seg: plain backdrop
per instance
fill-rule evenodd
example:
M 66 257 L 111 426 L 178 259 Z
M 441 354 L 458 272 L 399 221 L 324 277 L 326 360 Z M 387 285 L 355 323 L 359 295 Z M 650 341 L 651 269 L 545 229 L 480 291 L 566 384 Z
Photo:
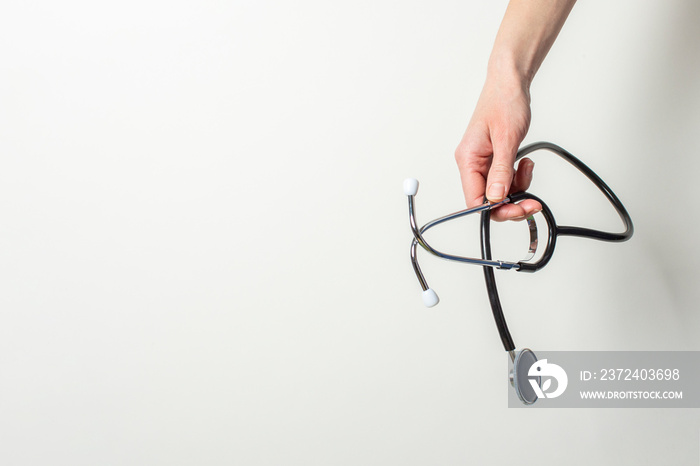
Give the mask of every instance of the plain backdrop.
M 698 465 L 700 417 L 695 409 L 532 410 L 507 408 L 507 360 L 493 324 L 480 269 L 420 255 L 426 276 L 443 300 L 437 308 L 424 309 L 408 257 L 410 236 L 402 179 L 419 178 L 418 213 L 422 222 L 464 207 L 454 152 L 479 96 L 491 47 L 506 1 L 195 1 L 50 2 L 4 2 L 0 12 L 0 459 L 2 465 L 418 465 L 511 464 Z M 533 122 L 526 141 L 551 140 L 579 156 L 607 181 L 629 209 L 637 229 L 631 241 L 620 245 L 563 237 L 549 266 L 536 275 L 497 272 L 503 304 L 517 346 L 545 350 L 700 350 L 698 210 L 700 99 L 700 1 L 588 1 L 577 4 L 532 87 Z M 619 221 L 602 196 L 572 169 L 546 153 L 537 156 L 532 191 L 547 200 L 560 223 L 619 230 Z M 431 236 L 445 250 L 478 255 L 478 222 L 468 218 Z M 524 225 L 496 225 L 498 255 L 520 259 Z

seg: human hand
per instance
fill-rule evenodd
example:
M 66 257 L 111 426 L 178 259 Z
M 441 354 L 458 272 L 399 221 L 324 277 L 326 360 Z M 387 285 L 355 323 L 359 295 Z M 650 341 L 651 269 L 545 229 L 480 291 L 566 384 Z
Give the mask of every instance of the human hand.
M 500 202 L 508 194 L 528 190 L 532 179 L 534 164 L 529 158 L 523 158 L 519 163 L 517 170 L 513 170 L 517 151 L 528 130 L 531 116 L 529 90 L 526 84 L 516 79 L 508 79 L 499 77 L 487 80 L 467 129 L 455 153 L 467 206 L 474 207 L 483 204 L 485 195 L 490 202 Z M 513 220 L 522 220 L 542 209 L 540 203 L 529 198 L 517 204 L 507 204 L 493 210 L 491 218 L 496 221 Z

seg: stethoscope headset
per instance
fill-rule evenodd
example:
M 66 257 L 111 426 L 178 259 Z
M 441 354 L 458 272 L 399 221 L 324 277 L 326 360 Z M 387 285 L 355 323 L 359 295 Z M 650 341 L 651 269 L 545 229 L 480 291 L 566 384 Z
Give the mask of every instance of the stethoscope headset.
M 428 307 L 434 307 L 440 300 L 433 289 L 429 287 L 419 266 L 416 254 L 418 244 L 430 253 L 443 259 L 482 266 L 488 295 L 494 318 L 503 345 L 514 365 L 510 375 L 510 382 L 520 400 L 525 404 L 533 404 L 537 399 L 537 394 L 528 379 L 528 371 L 537 360 L 535 353 L 527 348 L 517 351 L 506 322 L 499 297 L 494 273 L 494 269 L 513 269 L 519 272 L 535 272 L 544 268 L 552 258 L 558 237 L 563 236 L 574 236 L 612 242 L 624 242 L 633 235 L 633 223 L 627 211 L 619 199 L 610 188 L 597 174 L 581 161 L 563 148 L 548 142 L 537 142 L 524 147 L 517 152 L 516 162 L 528 154 L 541 149 L 545 149 L 558 155 L 583 173 L 604 195 L 613 206 L 624 224 L 625 230 L 621 233 L 613 233 L 587 228 L 557 225 L 553 215 L 547 204 L 538 197 L 528 192 L 520 192 L 507 196 L 503 201 L 496 203 L 486 202 L 482 205 L 450 214 L 431 221 L 418 229 L 415 214 L 415 198 L 418 188 L 418 180 L 407 178 L 404 182 L 404 192 L 408 197 L 409 219 L 414 238 L 411 243 L 410 254 L 414 271 L 423 290 L 422 296 L 424 304 Z M 491 210 L 507 203 L 516 203 L 526 199 L 537 200 L 542 206 L 541 213 L 547 223 L 547 242 L 542 255 L 536 262 L 527 262 L 534 258 L 538 244 L 537 224 L 532 216 L 526 219 L 530 236 L 530 244 L 527 257 L 519 262 L 511 262 L 492 259 L 491 251 L 490 220 Z M 481 259 L 446 254 L 435 249 L 424 239 L 423 234 L 428 230 L 442 223 L 469 215 L 481 212 Z M 536 378 L 538 386 L 540 379 Z

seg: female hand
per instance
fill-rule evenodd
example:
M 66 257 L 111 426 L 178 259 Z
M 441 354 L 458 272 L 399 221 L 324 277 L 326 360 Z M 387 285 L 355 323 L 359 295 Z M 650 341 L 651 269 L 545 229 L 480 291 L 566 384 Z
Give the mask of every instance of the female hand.
M 518 148 L 527 133 L 530 122 L 530 85 L 541 64 L 555 40 L 576 0 L 510 0 L 500 28 L 489 60 L 487 80 L 467 129 L 455 153 L 467 206 L 474 207 L 482 204 L 485 196 L 490 202 L 499 202 L 508 194 L 529 189 L 534 163 L 526 157 L 520 161 L 518 168 L 514 171 L 514 163 Z M 524 200 L 519 205 L 507 204 L 494 210 L 492 216 L 494 220 L 521 220 L 540 210 L 542 206 L 535 200 Z
M 504 79 L 501 76 L 487 80 L 470 123 L 455 153 L 467 206 L 474 207 L 483 204 L 485 195 L 490 202 L 498 202 L 504 199 L 507 194 L 528 190 L 533 174 L 534 162 L 527 158 L 521 160 L 516 171 L 514 165 L 517 151 L 529 128 L 531 114 L 529 92 L 525 84 L 516 79 Z M 507 204 L 494 210 L 491 218 L 497 221 L 512 220 L 522 220 L 542 209 L 537 201 L 528 199 L 518 204 Z

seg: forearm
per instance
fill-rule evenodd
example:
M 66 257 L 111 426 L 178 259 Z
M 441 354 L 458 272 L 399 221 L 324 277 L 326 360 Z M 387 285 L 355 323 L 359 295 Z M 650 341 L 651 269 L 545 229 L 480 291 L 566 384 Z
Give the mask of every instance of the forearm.
M 489 78 L 510 79 L 515 79 L 522 85 L 528 88 L 531 82 L 551 47 L 574 5 L 575 0 L 511 0 L 509 4 L 498 32 L 489 62 L 488 69 Z
M 499 202 L 512 192 L 527 190 L 532 179 L 534 163 L 525 157 L 514 172 L 514 164 L 518 148 L 528 131 L 531 117 L 530 106 L 530 84 L 557 36 L 576 0 L 510 0 L 509 4 L 498 32 L 489 61 L 487 79 L 467 129 L 455 152 L 455 156 L 459 169 L 466 202 L 469 207 L 480 205 L 485 197 L 492 202 Z M 500 207 L 493 212 L 492 219 L 500 220 L 511 219 L 517 220 L 526 218 L 543 207 L 536 201 L 531 199 L 517 204 L 510 204 Z

